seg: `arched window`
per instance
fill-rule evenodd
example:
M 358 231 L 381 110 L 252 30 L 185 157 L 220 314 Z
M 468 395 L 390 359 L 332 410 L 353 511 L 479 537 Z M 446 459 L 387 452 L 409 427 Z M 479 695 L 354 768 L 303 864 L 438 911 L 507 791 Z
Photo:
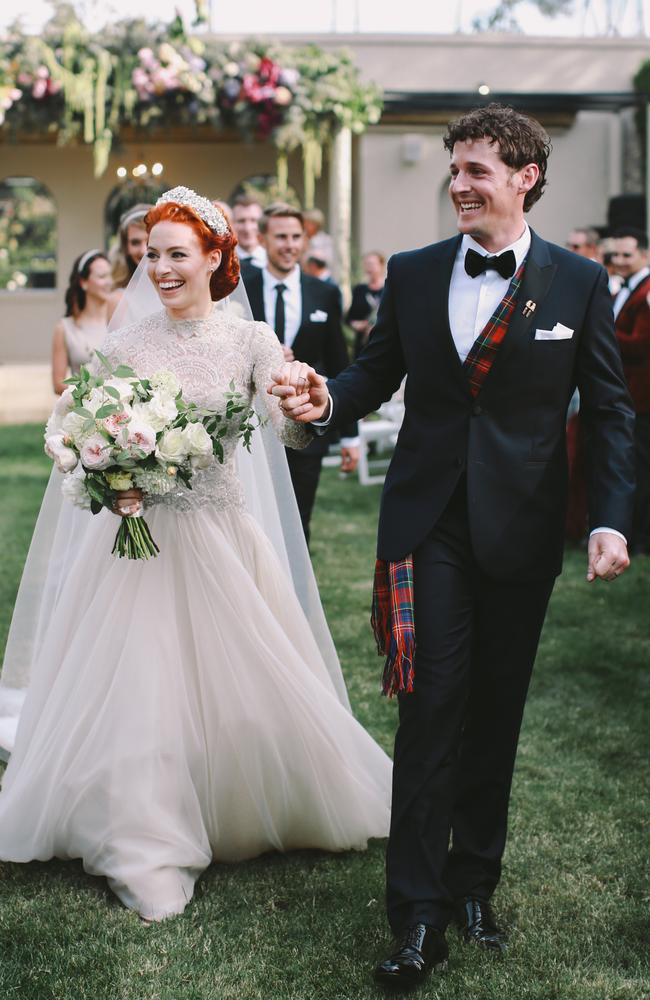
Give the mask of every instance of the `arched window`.
M 17 292 L 25 288 L 40 289 L 56 288 L 57 246 L 57 228 L 56 207 L 53 197 L 45 186 L 34 177 L 6 177 L 0 183 L 0 291 Z
M 111 190 L 106 200 L 104 214 L 104 223 L 105 245 L 110 248 L 115 245 L 121 216 L 130 208 L 139 203 L 155 205 L 156 199 L 173 185 L 150 178 L 137 181 L 127 180 L 119 184 Z

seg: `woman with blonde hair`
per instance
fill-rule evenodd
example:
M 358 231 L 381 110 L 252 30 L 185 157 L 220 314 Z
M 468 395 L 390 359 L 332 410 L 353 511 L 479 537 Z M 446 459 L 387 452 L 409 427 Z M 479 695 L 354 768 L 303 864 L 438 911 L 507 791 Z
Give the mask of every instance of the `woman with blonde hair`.
M 121 215 L 118 231 L 119 243 L 113 258 L 113 269 L 112 273 L 114 288 L 109 300 L 109 319 L 115 310 L 129 282 L 146 251 L 147 243 L 147 232 L 144 220 L 146 215 L 152 206 L 144 203 L 138 203 L 127 210 Z

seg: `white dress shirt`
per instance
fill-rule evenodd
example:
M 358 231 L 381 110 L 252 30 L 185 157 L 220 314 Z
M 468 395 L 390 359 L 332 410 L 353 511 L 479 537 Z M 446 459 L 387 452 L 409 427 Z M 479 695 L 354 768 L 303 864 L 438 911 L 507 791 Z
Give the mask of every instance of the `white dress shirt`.
M 239 245 L 236 248 L 240 263 L 247 262 L 259 268 L 265 267 L 267 262 L 267 254 L 265 248 L 259 244 L 252 252 L 245 250 Z
M 614 301 L 613 305 L 614 317 L 617 318 L 623 306 L 637 286 L 650 274 L 650 267 L 645 267 L 637 272 L 628 279 L 628 284 L 620 289 Z
M 267 324 L 274 330 L 276 303 L 277 297 L 276 286 L 283 283 L 286 287 L 284 293 L 285 322 L 284 343 L 287 347 L 291 347 L 299 330 L 302 319 L 302 294 L 300 278 L 301 274 L 299 265 L 296 265 L 292 271 L 283 278 L 277 278 L 271 274 L 267 267 L 262 269 L 264 310 Z
M 512 279 L 502 277 L 496 270 L 490 269 L 473 279 L 465 270 L 464 263 L 467 250 L 472 249 L 482 256 L 492 256 L 469 235 L 464 235 L 461 241 L 452 272 L 449 291 L 448 310 L 452 337 L 462 363 L 465 359 L 476 339 L 483 330 L 506 293 Z M 510 249 L 514 252 L 517 270 L 526 257 L 531 243 L 530 228 L 526 225 L 523 233 L 518 240 L 499 251 L 499 255 Z

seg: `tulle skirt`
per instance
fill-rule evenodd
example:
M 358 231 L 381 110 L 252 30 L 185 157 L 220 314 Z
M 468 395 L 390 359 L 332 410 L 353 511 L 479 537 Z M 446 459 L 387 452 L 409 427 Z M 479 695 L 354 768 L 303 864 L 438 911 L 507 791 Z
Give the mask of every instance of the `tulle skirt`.
M 110 555 L 117 520 L 103 513 L 81 539 L 31 682 L 0 797 L 0 859 L 21 862 L 53 858 L 81 858 L 88 873 L 106 876 L 118 898 L 150 920 L 181 912 L 192 896 L 195 880 L 211 861 L 234 862 L 271 850 L 318 848 L 334 851 L 365 848 L 368 839 L 388 834 L 391 766 L 387 756 L 341 704 L 291 585 L 270 544 L 253 519 L 242 511 L 204 509 L 182 514 L 158 506 L 146 516 L 162 554 L 146 563 L 118 560 Z

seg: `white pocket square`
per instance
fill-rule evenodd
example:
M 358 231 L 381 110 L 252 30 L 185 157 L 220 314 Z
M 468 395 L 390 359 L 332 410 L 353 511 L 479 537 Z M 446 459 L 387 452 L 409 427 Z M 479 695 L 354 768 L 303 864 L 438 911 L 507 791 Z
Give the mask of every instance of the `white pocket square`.
M 567 327 L 560 323 L 556 323 L 552 330 L 537 329 L 535 335 L 535 340 L 556 340 L 571 339 L 574 333 L 573 329 Z
M 318 309 L 310 314 L 309 319 L 312 322 L 318 323 L 327 321 L 328 315 L 325 311 Z

